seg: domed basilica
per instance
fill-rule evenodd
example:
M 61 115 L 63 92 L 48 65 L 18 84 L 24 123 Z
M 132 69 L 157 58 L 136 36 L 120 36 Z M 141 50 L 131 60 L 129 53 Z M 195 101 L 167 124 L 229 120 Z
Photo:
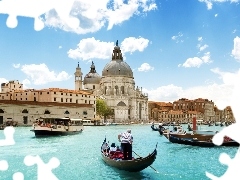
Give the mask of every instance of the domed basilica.
M 92 90 L 95 95 L 105 100 L 107 104 L 114 112 L 114 116 L 111 122 L 122 123 L 127 123 L 136 122 L 134 123 L 144 122 L 148 121 L 148 98 L 147 94 L 142 93 L 142 88 L 135 87 L 135 83 L 132 70 L 130 67 L 123 59 L 120 47 L 118 45 L 118 40 L 113 50 L 112 56 L 112 60 L 108 63 L 107 63 L 102 71 L 102 77 L 96 71 L 94 63 L 92 62 L 89 73 L 85 75 L 84 79 L 82 81 L 82 73 L 78 63 L 75 74 L 75 90 L 79 90 L 83 89 Z

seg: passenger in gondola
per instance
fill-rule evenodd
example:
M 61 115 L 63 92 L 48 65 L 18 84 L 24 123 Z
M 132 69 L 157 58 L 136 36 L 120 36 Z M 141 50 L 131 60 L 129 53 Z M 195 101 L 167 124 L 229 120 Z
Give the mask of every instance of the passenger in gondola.
M 121 147 L 123 152 L 124 157 L 123 160 L 132 160 L 132 147 L 133 137 L 131 133 L 131 131 L 129 128 L 127 131 L 118 135 L 118 138 L 121 143 Z
M 102 146 L 102 151 L 106 153 L 107 155 L 109 152 L 110 148 L 107 142 L 105 142 Z
M 114 144 L 116 143 L 112 143 L 109 150 L 110 154 L 111 152 L 115 152 L 117 149 L 116 145 Z

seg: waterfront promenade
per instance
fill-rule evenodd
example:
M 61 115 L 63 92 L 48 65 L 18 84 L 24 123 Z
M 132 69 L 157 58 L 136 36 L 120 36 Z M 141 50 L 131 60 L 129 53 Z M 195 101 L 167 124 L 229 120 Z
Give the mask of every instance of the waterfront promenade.
M 70 136 L 56 137 L 36 138 L 32 132 L 30 132 L 30 127 L 16 127 L 14 137 L 16 144 L 12 146 L 6 146 L 0 147 L 1 151 L 0 160 L 8 160 L 9 167 L 7 171 L 0 171 L 0 179 L 7 179 L 11 180 L 14 173 L 21 172 L 24 176 L 24 180 L 37 180 L 37 165 L 26 166 L 23 161 L 26 155 L 39 155 L 45 164 L 53 157 L 59 158 L 60 165 L 52 171 L 59 180 L 96 180 L 106 180 L 110 179 L 119 180 L 176 180 L 180 179 L 187 180 L 197 180 L 208 179 L 205 174 L 205 170 L 217 176 L 221 176 L 226 171 L 227 166 L 221 165 L 218 159 L 221 152 L 225 152 L 233 157 L 239 147 L 225 147 L 203 148 L 184 145 L 174 144 L 170 143 L 165 137 L 161 137 L 158 132 L 151 130 L 150 125 L 118 125 L 116 126 L 86 126 L 82 134 Z M 124 131 L 131 127 L 134 139 L 133 150 L 141 156 L 145 156 L 154 149 L 157 142 L 158 144 L 158 151 L 157 158 L 152 165 L 158 172 L 157 173 L 150 167 L 138 173 L 131 173 L 118 170 L 108 166 L 101 160 L 100 147 L 105 137 L 111 142 L 118 144 L 117 138 L 117 134 Z M 207 129 L 219 130 L 222 127 L 210 127 L 206 126 Z M 0 139 L 4 139 L 3 131 L 0 131 Z

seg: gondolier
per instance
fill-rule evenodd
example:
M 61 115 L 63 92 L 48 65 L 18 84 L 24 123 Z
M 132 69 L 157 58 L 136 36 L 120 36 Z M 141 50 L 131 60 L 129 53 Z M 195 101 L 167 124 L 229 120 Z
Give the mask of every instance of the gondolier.
M 121 141 L 121 147 L 123 152 L 124 158 L 124 160 L 132 160 L 132 147 L 133 137 L 131 133 L 131 131 L 129 128 L 127 131 L 118 135 L 118 139 L 120 143 Z

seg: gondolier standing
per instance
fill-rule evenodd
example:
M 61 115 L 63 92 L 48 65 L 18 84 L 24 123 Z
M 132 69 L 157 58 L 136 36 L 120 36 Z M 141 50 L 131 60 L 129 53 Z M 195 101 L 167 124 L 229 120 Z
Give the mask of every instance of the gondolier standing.
M 132 147 L 133 137 L 131 133 L 131 131 L 129 128 L 127 131 L 122 133 L 118 135 L 118 139 L 120 143 L 121 141 L 121 147 L 123 152 L 124 158 L 124 160 L 132 160 Z

